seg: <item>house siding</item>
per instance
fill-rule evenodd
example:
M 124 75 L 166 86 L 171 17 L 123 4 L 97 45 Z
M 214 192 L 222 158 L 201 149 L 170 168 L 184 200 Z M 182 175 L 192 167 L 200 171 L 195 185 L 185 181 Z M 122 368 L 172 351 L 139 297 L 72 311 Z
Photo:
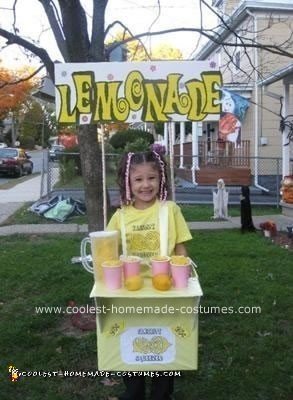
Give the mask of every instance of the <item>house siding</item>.
M 226 47 L 226 52 L 219 47 L 213 49 L 210 54 L 205 53 L 197 59 L 221 60 L 221 69 L 224 85 L 233 86 L 240 89 L 236 92 L 243 95 L 240 84 L 246 83 L 252 85 L 250 96 L 251 104 L 242 125 L 242 140 L 250 140 L 251 145 L 250 152 L 251 156 L 255 156 L 255 118 L 257 118 L 258 134 L 258 157 L 282 157 L 282 136 L 279 129 L 280 123 L 280 100 L 271 96 L 256 83 L 265 78 L 275 71 L 292 63 L 291 58 L 270 53 L 261 49 L 248 48 L 244 49 L 240 47 Z M 255 36 L 255 21 L 253 16 L 255 16 L 257 27 L 256 40 L 263 44 L 280 45 L 287 41 L 288 51 L 292 51 L 293 45 L 292 33 L 293 29 L 293 5 L 288 4 L 288 11 L 279 11 L 277 1 L 274 10 L 263 9 L 250 7 L 249 11 L 252 15 L 247 14 L 235 29 L 239 35 L 251 41 Z M 236 6 L 243 2 L 232 0 L 227 0 L 224 4 L 225 8 L 224 12 L 231 16 Z M 283 96 L 283 85 L 280 81 L 270 86 L 269 91 L 276 95 Z M 240 63 L 241 70 L 232 65 L 231 60 L 235 55 L 236 49 L 241 53 Z M 233 35 L 224 38 L 225 42 L 235 43 L 242 42 Z M 266 174 L 274 173 L 275 166 L 266 168 Z M 267 138 L 267 145 L 262 145 L 260 141 L 261 136 Z M 257 72 L 253 70 L 253 65 L 257 66 Z M 252 103 L 257 102 L 258 108 Z M 259 5 L 264 4 L 259 1 Z

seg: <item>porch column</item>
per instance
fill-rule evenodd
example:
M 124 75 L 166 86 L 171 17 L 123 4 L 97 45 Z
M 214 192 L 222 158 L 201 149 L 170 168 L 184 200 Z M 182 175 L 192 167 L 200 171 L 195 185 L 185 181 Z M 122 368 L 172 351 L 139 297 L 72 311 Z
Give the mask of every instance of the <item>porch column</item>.
M 185 133 L 185 122 L 180 122 L 180 163 L 179 168 L 184 168 L 184 151 Z
M 173 201 L 176 201 L 175 196 L 175 186 L 174 167 L 174 152 L 175 132 L 175 124 L 174 122 L 170 122 L 168 127 L 169 133 L 169 157 L 170 177 L 170 182 L 172 198 Z
M 282 135 L 282 177 L 289 175 L 290 171 L 290 145 L 285 146 L 288 142 L 288 127 L 286 127 Z M 284 100 L 283 117 L 287 117 L 285 116 L 288 115 L 289 111 L 289 102 L 290 88 L 289 83 L 284 83 Z
M 196 122 L 192 122 L 192 180 L 193 184 L 197 185 L 196 179 L 195 176 L 195 171 L 200 169 L 199 166 L 199 160 L 198 155 L 199 157 L 198 150 L 198 123 Z
M 170 153 L 169 152 L 168 149 L 168 123 L 164 123 L 164 140 L 163 138 L 165 148 L 166 150 L 166 154 Z

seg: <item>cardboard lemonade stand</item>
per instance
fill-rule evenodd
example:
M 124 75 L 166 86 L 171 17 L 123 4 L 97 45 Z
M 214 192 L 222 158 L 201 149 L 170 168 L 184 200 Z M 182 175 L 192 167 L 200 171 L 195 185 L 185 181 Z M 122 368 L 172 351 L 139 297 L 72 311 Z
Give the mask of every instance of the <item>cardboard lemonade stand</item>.
M 138 257 L 127 256 L 126 236 L 122 225 L 121 233 L 122 249 L 123 256 L 119 258 L 118 251 L 118 231 L 92 232 L 89 238 L 84 238 L 81 245 L 81 253 L 84 267 L 90 270 L 86 253 L 87 242 L 91 244 L 91 248 L 95 281 L 90 297 L 95 299 L 96 309 L 98 368 L 102 370 L 121 371 L 178 370 L 197 369 L 198 329 L 198 307 L 202 292 L 194 264 L 189 258 L 178 256 L 173 258 L 185 261 L 186 265 L 173 265 L 172 258 L 166 256 L 168 247 L 168 208 L 164 202 L 160 205 L 158 214 L 160 237 L 160 256 L 154 257 L 151 261 L 151 265 L 144 262 Z M 165 277 L 172 274 L 173 280 L 171 287 L 171 278 L 166 288 L 159 290 L 153 281 L 153 277 L 165 271 Z M 128 286 L 128 277 L 137 277 L 139 285 L 134 288 Z M 132 266 L 134 262 L 138 264 L 138 275 Z M 111 263 L 110 258 L 117 260 Z
M 105 160 L 103 136 L 103 123 L 122 122 L 126 123 L 141 122 L 150 123 L 163 122 L 168 124 L 166 142 L 169 146 L 172 191 L 174 195 L 173 156 L 174 122 L 213 120 L 218 120 L 221 109 L 221 94 L 222 78 L 215 62 L 174 61 L 157 62 L 157 61 L 146 62 L 86 63 L 55 64 L 56 110 L 57 121 L 62 124 L 101 124 L 101 137 L 103 177 L 104 229 L 106 226 L 106 201 Z M 98 366 L 99 370 L 120 371 L 182 370 L 197 369 L 198 335 L 198 315 L 197 310 L 202 292 L 196 272 L 193 267 L 186 287 L 181 289 L 172 287 L 165 291 L 157 290 L 153 285 L 150 267 L 146 267 L 143 274 L 144 283 L 142 287 L 134 291 L 127 290 L 122 277 L 121 286 L 112 290 L 106 287 L 101 263 L 119 258 L 117 232 L 100 231 L 92 233 L 82 241 L 82 257 L 84 268 L 94 273 L 95 281 L 90 296 L 95 299 L 96 307 Z M 88 262 L 86 247 L 90 243 L 93 262 L 93 268 Z M 167 255 L 162 242 L 160 246 L 162 256 Z M 167 238 L 168 227 L 164 223 L 165 234 L 159 236 Z M 126 256 L 125 246 L 123 246 L 123 256 Z
M 143 272 L 143 286 L 139 290 L 129 291 L 124 285 L 123 279 L 121 288 L 110 290 L 106 285 L 101 272 L 101 264 L 107 257 L 108 249 L 112 246 L 112 254 L 117 258 L 113 245 L 114 231 L 108 232 L 96 232 L 91 234 L 91 248 L 98 250 L 99 244 L 92 245 L 96 241 L 103 241 L 101 251 L 97 253 L 92 252 L 95 281 L 90 297 L 95 298 L 96 308 L 98 369 L 109 371 L 130 371 L 183 370 L 197 369 L 198 335 L 198 315 L 197 311 L 202 291 L 196 272 L 194 269 L 192 275 L 188 280 L 188 286 L 182 289 L 172 288 L 166 291 L 157 290 L 153 287 L 150 270 Z M 89 271 L 89 265 L 85 256 L 85 246 L 89 239 L 85 238 L 82 245 L 82 259 Z M 110 246 L 106 245 L 109 240 Z
M 105 313 L 97 314 L 97 332 L 98 368 L 102 370 L 120 371 L 183 370 L 197 369 L 198 335 L 198 316 L 195 312 L 202 294 L 201 288 L 198 279 L 194 279 L 188 288 L 184 290 L 178 290 L 172 289 L 167 292 L 160 292 L 153 289 L 150 279 L 145 279 L 144 287 L 140 290 L 135 292 L 130 292 L 123 288 L 111 293 L 105 287 L 103 282 L 96 282 L 90 295 L 95 298 L 97 310 L 105 310 Z

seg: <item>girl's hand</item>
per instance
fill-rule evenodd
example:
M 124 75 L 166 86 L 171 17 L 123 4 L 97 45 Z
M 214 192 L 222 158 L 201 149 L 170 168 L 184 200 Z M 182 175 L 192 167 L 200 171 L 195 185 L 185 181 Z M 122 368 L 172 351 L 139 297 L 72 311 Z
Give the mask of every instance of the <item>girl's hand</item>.
M 178 243 L 177 245 L 176 243 L 175 250 L 175 255 L 180 255 L 187 256 L 187 251 L 185 246 L 184 243 Z

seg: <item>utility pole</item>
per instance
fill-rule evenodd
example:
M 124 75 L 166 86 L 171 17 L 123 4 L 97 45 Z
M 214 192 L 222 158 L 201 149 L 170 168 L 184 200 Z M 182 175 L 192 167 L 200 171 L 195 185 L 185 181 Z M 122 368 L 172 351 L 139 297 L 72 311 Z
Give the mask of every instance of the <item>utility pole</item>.
M 11 115 L 11 147 L 15 147 L 16 135 L 16 129 L 15 122 L 14 113 L 12 110 Z

